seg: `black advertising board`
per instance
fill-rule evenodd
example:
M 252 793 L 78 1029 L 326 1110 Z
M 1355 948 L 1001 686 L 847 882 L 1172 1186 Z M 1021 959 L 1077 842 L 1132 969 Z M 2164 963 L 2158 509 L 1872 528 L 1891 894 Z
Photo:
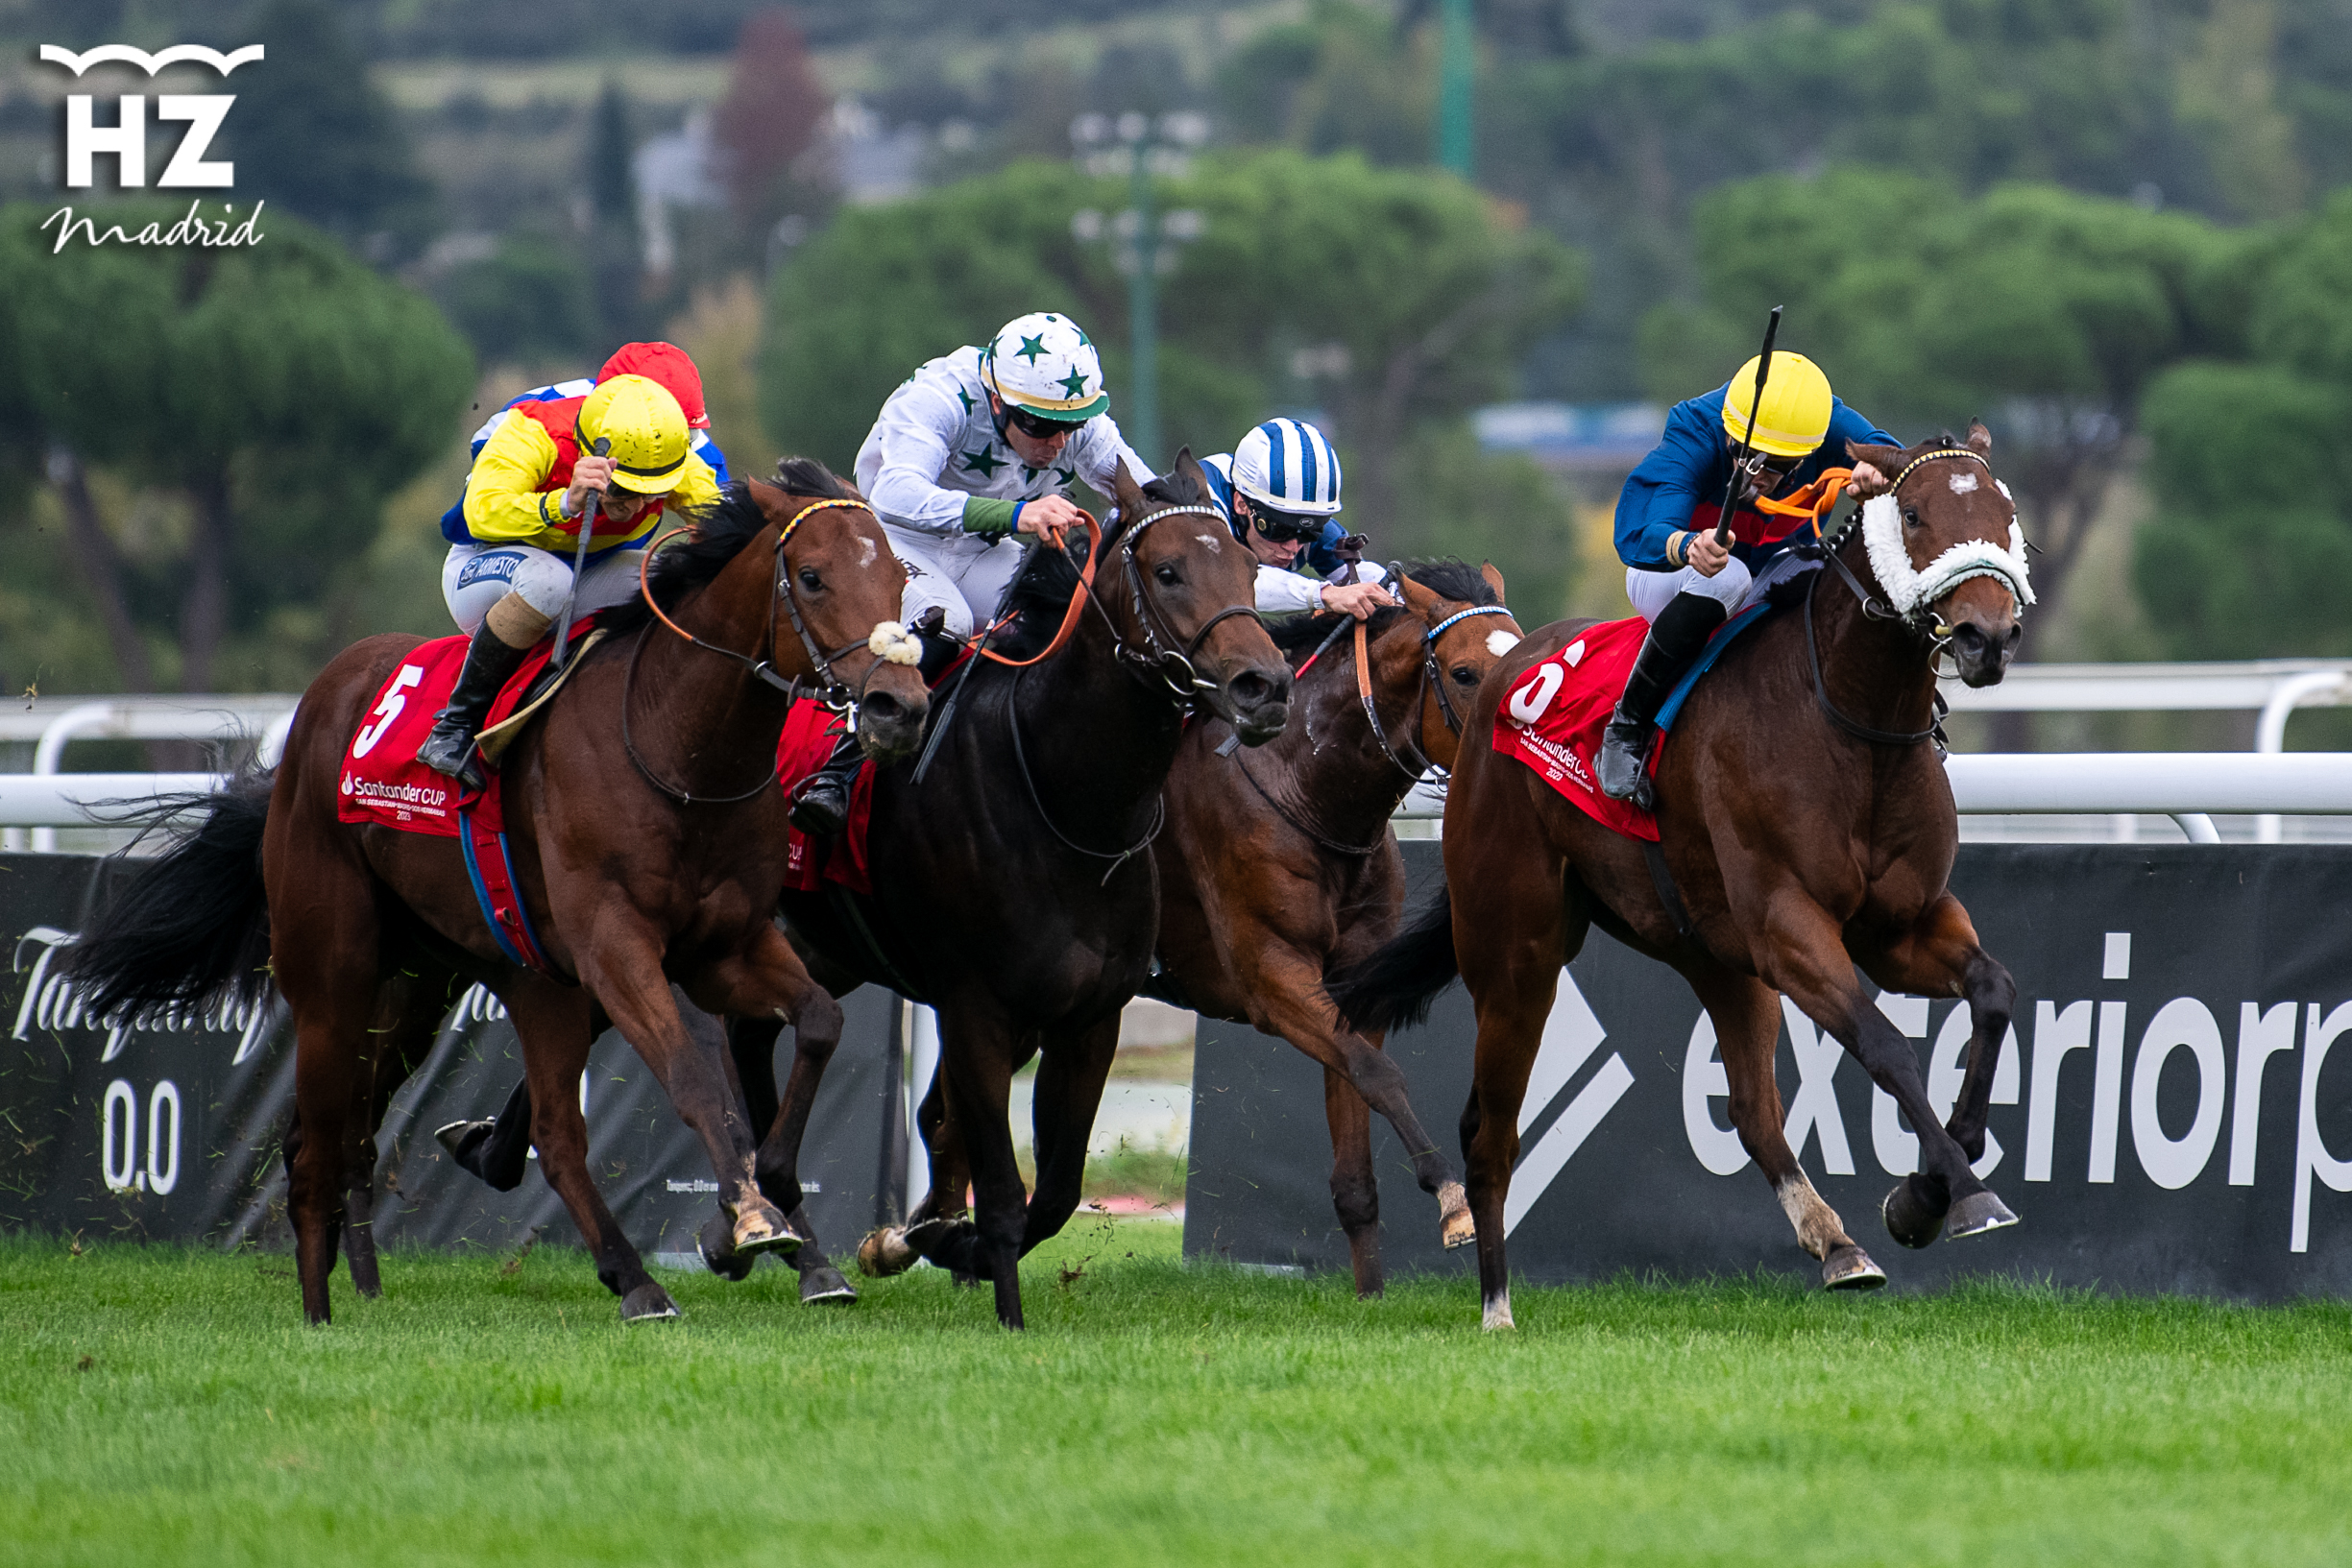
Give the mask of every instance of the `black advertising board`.
M 0 855 L 0 934 L 11 953 L 0 983 L 0 1227 L 146 1240 L 274 1241 L 284 1237 L 280 1144 L 292 1106 L 292 1037 L 281 1006 L 104 1028 L 84 1018 L 61 955 L 121 867 L 87 856 Z M 382 1244 L 512 1245 L 538 1229 L 549 1242 L 577 1242 L 559 1200 L 534 1170 L 513 1194 L 497 1194 L 448 1162 L 431 1132 L 446 1121 L 493 1116 L 521 1073 L 518 1042 L 497 1001 L 475 987 L 455 1003 L 427 1060 L 395 1095 L 379 1136 L 377 1235 Z M 880 1185 L 891 1205 L 902 1201 L 904 1144 L 889 1136 L 902 1120 L 896 998 L 869 988 L 844 1000 L 845 1030 L 817 1100 L 802 1171 L 806 1206 L 823 1242 L 844 1250 L 877 1221 Z M 642 1251 L 691 1254 L 696 1230 L 715 1209 L 715 1183 L 699 1142 L 679 1121 L 648 1071 L 616 1032 L 596 1041 L 583 1083 L 592 1166 L 608 1203 Z M 715 1022 L 687 1009 L 689 1026 L 715 1036 Z
M 1988 949 L 2016 975 L 2020 999 L 1991 1113 L 1984 1178 L 2024 1218 L 2014 1230 L 1911 1253 L 1888 1238 L 1877 1209 L 1915 1155 L 1905 1123 L 1845 1051 L 1786 1004 L 1777 1064 L 1790 1142 L 1819 1191 L 1899 1287 L 1935 1286 L 1959 1274 L 1999 1272 L 2116 1290 L 2260 1299 L 2352 1292 L 2352 847 L 1965 845 L 1952 880 Z M 1731 1130 L 1710 1025 L 1680 977 L 1595 931 L 1563 981 L 1531 1079 L 1508 1218 L 1513 1269 L 1535 1281 L 1602 1278 L 1628 1270 L 1687 1276 L 1813 1266 Z M 1347 1251 L 1331 1211 L 1321 1069 L 1283 1041 L 1203 1020 L 1197 1058 L 1185 1251 L 1256 1265 L 1346 1267 Z M 1424 1123 L 1450 1151 L 1469 1087 L 1475 1026 L 1460 988 L 1443 996 L 1429 1025 L 1390 1041 Z M 1393 1268 L 1471 1269 L 1470 1255 L 1438 1248 L 1435 1202 L 1415 1187 L 1395 1136 L 1374 1118 L 1385 1255 Z M 1950 1106 L 1969 1033 L 1964 1003 L 1888 996 L 1879 1005 L 1919 1047 L 1932 1102 Z M 1405 846 L 1417 885 L 1438 874 L 1438 844 Z

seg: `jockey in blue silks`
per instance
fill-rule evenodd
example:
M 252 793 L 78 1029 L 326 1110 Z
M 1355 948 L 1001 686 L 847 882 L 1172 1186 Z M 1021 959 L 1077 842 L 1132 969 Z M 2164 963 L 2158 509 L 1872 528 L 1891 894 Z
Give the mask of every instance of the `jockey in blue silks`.
M 1758 363 L 1751 359 L 1726 386 L 1673 406 L 1660 443 L 1625 481 L 1615 514 L 1615 542 L 1627 570 L 1626 595 L 1651 626 L 1596 760 L 1602 789 L 1612 798 L 1650 805 L 1646 764 L 1660 707 L 1727 618 L 1758 600 L 1771 586 L 1813 566 L 1792 551 L 1802 521 L 1741 507 L 1734 511 L 1730 546 L 1717 543 L 1715 530 L 1742 437 L 1749 445 L 1740 498 L 1783 497 L 1847 462 L 1847 443 L 1900 446 L 1902 443 L 1835 398 L 1821 369 L 1800 353 L 1777 352 L 1748 428 Z M 1855 465 L 1847 488 L 1859 500 L 1884 492 L 1887 479 L 1864 462 Z
M 1364 542 L 1339 522 L 1342 476 L 1339 461 L 1327 439 L 1313 424 L 1278 417 L 1252 428 L 1230 452 L 1201 459 L 1201 467 L 1217 504 L 1225 512 L 1233 536 L 1247 544 L 1257 562 L 1254 603 L 1259 612 L 1331 611 L 1368 619 L 1372 611 L 1397 602 L 1382 585 L 1385 574 L 1377 565 L 1356 559 Z

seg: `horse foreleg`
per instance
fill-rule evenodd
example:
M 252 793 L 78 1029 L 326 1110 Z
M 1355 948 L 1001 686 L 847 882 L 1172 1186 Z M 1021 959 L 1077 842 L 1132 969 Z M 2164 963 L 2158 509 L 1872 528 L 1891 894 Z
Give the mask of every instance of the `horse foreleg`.
M 1701 1000 L 1714 1025 L 1726 1074 L 1731 1116 L 1744 1146 L 1773 1189 L 1804 1250 L 1822 1263 L 1822 1283 L 1826 1289 L 1865 1290 L 1883 1286 L 1886 1276 L 1846 1232 L 1839 1217 L 1816 1192 L 1786 1141 L 1784 1108 L 1775 1076 L 1775 1054 L 1781 1020 L 1778 995 L 1762 982 L 1705 959 L 1689 959 L 1678 964 Z
M 1010 1078 L 1016 1064 L 1016 1031 L 987 997 L 978 996 L 940 1005 L 941 1073 L 947 1081 L 957 1127 L 972 1164 L 976 1224 L 953 1227 L 924 1253 L 935 1264 L 992 1282 L 999 1322 L 1011 1330 L 1024 1327 L 1017 1266 L 1025 1221 L 1026 1198 L 1007 1122 Z
M 1910 1043 L 1863 994 L 1837 921 L 1803 891 L 1789 887 L 1767 904 L 1758 950 L 1763 979 L 1788 996 L 1806 1015 L 1838 1040 L 1879 1085 L 1892 1096 L 1917 1130 L 1921 1168 L 1889 1194 L 1881 1210 L 1891 1236 L 1906 1246 L 1923 1247 L 1933 1242 L 1951 1210 L 1963 1204 L 1962 1219 L 1976 1229 L 1979 1218 L 2014 1223 L 2013 1217 L 1975 1174 L 1960 1145 L 1934 1117 L 1928 1103 L 1917 1055 Z
M 707 1040 L 690 1033 L 663 971 L 661 947 L 652 929 L 625 906 L 600 919 L 577 956 L 581 985 L 602 1005 L 666 1091 L 680 1118 L 701 1138 L 719 1188 L 718 1201 L 732 1220 L 730 1246 L 740 1253 L 796 1248 L 799 1239 L 781 1209 L 758 1191 L 754 1143 L 721 1060 L 725 1045 L 715 1028 Z M 745 1015 L 773 1014 L 785 1004 L 782 993 L 757 984 L 758 975 L 747 962 L 743 969 L 714 965 L 687 988 L 698 1005 L 715 1011 Z M 798 962 L 773 927 L 761 927 L 774 939 L 767 953 L 780 952 L 795 970 Z M 839 1009 L 828 1000 L 837 1035 Z
M 1032 1125 L 1037 1171 L 1036 1189 L 1030 1198 L 1021 1249 L 1023 1255 L 1060 1231 L 1081 1199 L 1084 1169 L 1094 1122 L 1118 1042 L 1120 1015 L 1115 1012 L 1082 1029 L 1064 1033 L 1044 1050 L 1032 1096 Z
M 1964 1080 L 1945 1128 L 1972 1164 L 1983 1158 L 1991 1094 L 2014 1011 L 2016 989 L 2011 974 L 1980 947 L 1972 922 L 1958 900 L 1947 892 L 1925 911 L 1908 935 L 1864 967 L 1884 989 L 1919 996 L 1964 997 L 1971 1010 L 1972 1033 Z M 1996 1199 L 1952 1218 L 1949 1229 L 1956 1239 L 2013 1224 L 2016 1218 Z
M 1420 1124 L 1409 1101 L 1403 1071 L 1377 1046 L 1344 1026 L 1321 982 L 1321 964 L 1288 947 L 1271 942 L 1257 947 L 1241 968 L 1242 982 L 1261 1030 L 1277 1033 L 1330 1071 L 1342 1073 L 1368 1106 L 1389 1122 L 1405 1146 L 1419 1186 L 1441 1201 L 1441 1241 L 1449 1248 L 1473 1241 L 1473 1224 L 1462 1179 L 1451 1161 Z M 1335 1150 L 1340 1130 L 1334 1125 Z
M 1358 1299 L 1378 1298 L 1384 1291 L 1378 1218 L 1378 1188 L 1370 1151 L 1370 1106 L 1345 1075 L 1327 1067 L 1323 1073 L 1326 1119 L 1333 1144 L 1333 1162 L 1330 1182 L 1335 1210 L 1348 1243 L 1353 1277 Z M 1467 1193 L 1462 1199 L 1467 1219 Z

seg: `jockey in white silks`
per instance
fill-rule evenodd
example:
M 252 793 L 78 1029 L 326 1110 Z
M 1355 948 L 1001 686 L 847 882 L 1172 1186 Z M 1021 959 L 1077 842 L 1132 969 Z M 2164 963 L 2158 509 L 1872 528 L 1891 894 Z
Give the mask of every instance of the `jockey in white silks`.
M 1121 464 L 1139 486 L 1153 476 L 1106 413 L 1108 398 L 1096 348 L 1075 322 L 1057 313 L 1031 313 L 1006 324 L 985 347 L 966 347 L 924 364 L 889 397 L 856 457 L 856 480 L 908 575 L 901 619 L 928 639 L 966 639 L 986 625 L 1025 558 L 1025 546 L 1042 539 L 1057 545 L 1083 515 L 1066 493 L 1080 481 L 1110 495 Z M 860 753 L 845 735 L 829 761 L 795 790 L 792 821 L 807 833 L 832 836 L 844 825 Z
M 1349 560 L 1365 543 L 1339 523 L 1342 477 L 1338 457 L 1325 437 L 1311 423 L 1276 417 L 1251 429 L 1229 453 L 1212 455 L 1201 461 L 1203 472 L 1235 538 L 1247 543 L 1257 563 L 1254 602 L 1259 612 L 1327 611 L 1368 619 L 1372 611 L 1397 602 L 1382 585 L 1386 573 L 1374 563 Z

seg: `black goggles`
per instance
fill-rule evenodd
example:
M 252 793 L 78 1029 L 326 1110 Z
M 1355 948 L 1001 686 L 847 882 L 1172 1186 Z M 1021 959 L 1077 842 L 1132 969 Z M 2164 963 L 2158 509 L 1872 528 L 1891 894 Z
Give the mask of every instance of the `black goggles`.
M 1009 425 L 1035 440 L 1046 440 L 1072 432 L 1083 421 L 1072 422 L 1050 419 L 1017 406 L 1006 404 L 1006 419 Z
M 1321 536 L 1325 519 L 1282 513 L 1252 503 L 1251 522 L 1260 536 L 1274 543 L 1307 543 Z

